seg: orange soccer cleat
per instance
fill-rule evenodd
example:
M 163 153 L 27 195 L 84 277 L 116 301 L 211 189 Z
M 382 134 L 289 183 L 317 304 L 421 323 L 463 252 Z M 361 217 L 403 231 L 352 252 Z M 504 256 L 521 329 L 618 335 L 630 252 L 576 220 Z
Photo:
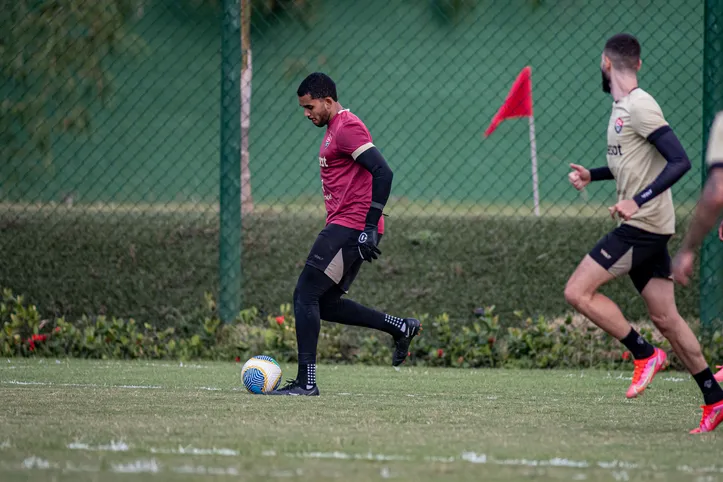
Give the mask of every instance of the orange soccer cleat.
M 723 420 L 723 401 L 714 404 L 701 406 L 703 413 L 699 427 L 690 431 L 691 434 L 705 433 L 713 431 Z
M 647 358 L 634 361 L 635 368 L 631 384 L 626 394 L 627 398 L 634 398 L 643 393 L 643 392 L 652 381 L 656 373 L 666 367 L 668 363 L 667 358 L 667 354 L 659 348 L 655 348 L 654 354 Z

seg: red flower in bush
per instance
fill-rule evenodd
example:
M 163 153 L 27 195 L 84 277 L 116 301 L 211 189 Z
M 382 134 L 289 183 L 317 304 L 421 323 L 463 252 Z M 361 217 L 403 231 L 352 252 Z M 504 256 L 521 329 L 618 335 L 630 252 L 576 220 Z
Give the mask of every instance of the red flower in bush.
M 235 362 L 239 363 L 241 360 L 239 356 L 236 356 L 235 358 Z
M 282 325 L 284 322 L 285 321 L 284 316 L 277 316 L 275 319 L 278 325 Z
M 622 359 L 624 360 L 628 360 L 630 357 L 630 352 L 626 351 L 622 353 Z
M 444 352 L 441 348 L 437 350 L 437 357 L 440 358 L 444 356 Z
M 35 342 L 41 342 L 46 341 L 48 336 L 47 335 L 33 334 L 31 337 L 26 340 L 28 344 L 30 352 L 35 350 Z
M 463 356 L 460 356 L 457 361 L 458 364 L 462 364 L 464 361 L 464 360 Z
M 55 328 L 54 331 L 55 333 L 59 333 L 61 330 L 61 326 L 60 328 L 59 326 Z
M 489 345 L 494 345 L 494 344 L 496 340 L 494 336 L 490 336 L 487 341 Z

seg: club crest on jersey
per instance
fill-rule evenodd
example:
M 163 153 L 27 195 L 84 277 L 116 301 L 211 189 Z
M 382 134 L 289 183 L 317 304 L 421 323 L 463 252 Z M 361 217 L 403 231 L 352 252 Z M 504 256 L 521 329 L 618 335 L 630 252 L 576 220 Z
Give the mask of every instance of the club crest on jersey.
M 620 134 L 622 130 L 624 123 L 622 119 L 620 117 L 616 119 L 615 124 L 615 129 L 616 133 Z
M 324 149 L 328 148 L 332 140 L 332 136 L 330 134 L 326 139 L 324 145 Z

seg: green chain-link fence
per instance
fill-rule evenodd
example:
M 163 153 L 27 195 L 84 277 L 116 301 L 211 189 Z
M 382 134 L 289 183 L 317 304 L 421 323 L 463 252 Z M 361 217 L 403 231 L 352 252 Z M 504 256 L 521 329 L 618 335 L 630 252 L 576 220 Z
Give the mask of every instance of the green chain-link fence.
M 248 0 L 220 2 L 186 0 L 2 1 L 2 99 L 0 189 L 0 284 L 26 294 L 43 309 L 72 314 L 106 312 L 170 322 L 202 303 L 204 291 L 218 294 L 220 265 L 223 305 L 235 312 L 240 283 L 244 305 L 271 309 L 289 301 L 309 247 L 325 220 L 316 154 L 323 132 L 305 120 L 296 100 L 296 86 L 310 71 L 325 71 L 336 81 L 341 103 L 363 119 L 395 174 L 381 259 L 365 269 L 350 293 L 356 299 L 395 313 L 448 311 L 461 319 L 482 305 L 496 305 L 499 311 L 563 315 L 568 309 L 561 294 L 566 278 L 597 239 L 614 225 L 606 209 L 614 200 L 614 183 L 595 183 L 581 196 L 566 183 L 569 161 L 591 167 L 605 165 L 606 129 L 612 99 L 600 91 L 600 54 L 605 40 L 615 32 L 633 32 L 643 44 L 641 86 L 655 96 L 695 167 L 674 188 L 679 234 L 685 229 L 701 187 L 704 132 L 715 110 L 723 108 L 720 37 L 723 2 L 587 1 L 364 0 Z M 532 66 L 541 216 L 534 215 L 527 121 L 506 120 L 489 139 L 481 136 L 522 67 Z M 721 299 L 721 247 L 712 237 L 705 246 L 706 299 Z M 605 288 L 633 319 L 645 312 L 626 279 Z M 693 288 L 678 291 L 678 302 L 685 317 L 700 317 L 699 277 Z M 712 301 L 704 316 L 711 320 L 723 315 Z M 241 186 L 243 214 L 235 210 Z M 236 242 L 243 217 L 242 251 Z

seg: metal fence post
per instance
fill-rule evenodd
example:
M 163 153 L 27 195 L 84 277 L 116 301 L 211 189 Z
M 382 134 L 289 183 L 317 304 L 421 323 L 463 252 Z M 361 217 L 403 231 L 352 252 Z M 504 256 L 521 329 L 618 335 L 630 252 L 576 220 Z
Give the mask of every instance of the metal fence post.
M 240 24 L 240 7 L 239 0 L 223 0 L 222 36 L 221 90 L 220 137 L 220 190 L 219 194 L 220 208 L 219 252 L 219 312 L 223 322 L 231 322 L 238 314 L 241 304 L 241 179 L 240 152 L 240 81 L 241 59 Z

